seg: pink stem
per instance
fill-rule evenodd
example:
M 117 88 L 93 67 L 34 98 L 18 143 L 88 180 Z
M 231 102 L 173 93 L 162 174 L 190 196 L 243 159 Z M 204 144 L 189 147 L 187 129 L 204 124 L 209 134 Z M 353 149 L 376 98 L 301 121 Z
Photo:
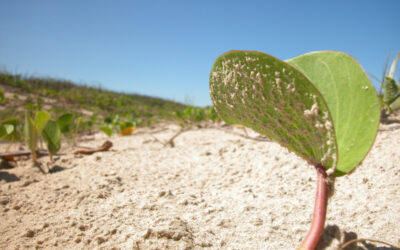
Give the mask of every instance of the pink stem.
M 315 249 L 321 236 L 323 232 L 326 214 L 327 202 L 327 185 L 325 181 L 327 176 L 326 174 L 325 167 L 320 164 L 315 165 L 317 172 L 317 188 L 316 197 L 312 222 L 310 229 L 307 235 L 302 244 L 297 250 L 310 250 Z

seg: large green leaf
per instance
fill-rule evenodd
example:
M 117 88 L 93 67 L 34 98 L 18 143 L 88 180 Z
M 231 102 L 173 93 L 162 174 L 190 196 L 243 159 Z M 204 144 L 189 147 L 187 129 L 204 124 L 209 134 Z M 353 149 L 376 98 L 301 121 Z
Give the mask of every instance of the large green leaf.
M 267 54 L 251 51 L 230 51 L 217 58 L 211 71 L 210 78 L 210 94 L 215 108 L 220 117 L 228 123 L 239 124 L 249 127 L 258 132 L 265 135 L 296 153 L 312 164 L 322 164 L 328 168 L 335 167 L 337 154 L 335 135 L 333 123 L 327 104 L 319 91 L 302 73 L 292 66 Z
M 61 146 L 60 140 L 61 136 L 61 133 L 60 128 L 57 122 L 52 120 L 48 121 L 42 133 L 44 138 L 45 139 L 48 150 L 53 156 L 55 154 L 60 150 Z
M 336 136 L 338 148 L 338 161 L 336 174 L 341 175 L 349 172 L 362 161 L 370 149 L 375 139 L 379 125 L 380 111 L 379 101 L 374 88 L 361 66 L 354 58 L 345 53 L 332 51 L 323 51 L 305 54 L 286 61 L 295 67 L 303 73 L 318 89 L 322 94 L 326 101 L 332 115 Z

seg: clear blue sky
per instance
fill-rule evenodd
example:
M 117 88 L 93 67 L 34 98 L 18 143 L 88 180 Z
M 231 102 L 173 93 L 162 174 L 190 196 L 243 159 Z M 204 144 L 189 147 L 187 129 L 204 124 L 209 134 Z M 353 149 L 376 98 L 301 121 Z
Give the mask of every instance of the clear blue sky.
M 28 75 L 60 78 L 91 85 L 98 85 L 111 90 L 150 95 L 181 102 L 190 101 L 193 105 L 203 106 L 211 104 L 208 88 L 209 73 L 216 57 L 229 50 L 257 50 L 285 59 L 316 50 L 339 50 L 353 55 L 363 66 L 366 71 L 380 77 L 386 57 L 390 53 L 392 57 L 400 50 L 400 0 L 370 0 L 302 1 L 297 0 L 263 1 L 248 0 L 244 1 L 191 0 L 145 1 L 116 1 L 88 0 L 82 1 L 0 0 L 0 69 Z

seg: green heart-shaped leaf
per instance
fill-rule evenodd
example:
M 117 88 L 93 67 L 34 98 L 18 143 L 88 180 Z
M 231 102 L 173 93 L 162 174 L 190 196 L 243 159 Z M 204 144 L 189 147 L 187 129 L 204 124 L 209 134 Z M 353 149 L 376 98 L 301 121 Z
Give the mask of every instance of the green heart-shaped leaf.
M 216 110 L 222 119 L 229 123 L 247 126 L 260 133 L 265 135 L 296 153 L 312 164 L 322 163 L 327 169 L 336 166 L 337 148 L 332 119 L 327 104 L 319 91 L 302 73 L 292 66 L 278 59 L 263 53 L 251 51 L 230 51 L 217 58 L 210 75 L 210 95 Z
M 52 120 L 51 120 L 49 121 L 48 121 L 42 133 L 47 145 L 48 151 L 53 155 L 57 153 L 60 150 L 61 146 L 60 140 L 61 138 L 61 131 L 59 126 L 57 122 Z
M 17 118 L 7 118 L 9 119 L 5 119 L 0 122 L 0 139 L 3 140 L 11 141 L 15 141 L 20 139 L 20 132 L 18 129 L 19 123 L 19 119 Z
M 302 55 L 284 62 L 264 53 L 247 51 L 231 51 L 217 58 L 210 75 L 210 88 L 211 98 L 220 117 L 229 123 L 237 123 L 251 128 L 258 132 L 266 135 L 304 158 L 312 164 L 322 163 L 327 168 L 336 167 L 335 175 L 342 175 L 349 172 L 363 160 L 374 142 L 379 124 L 380 107 L 376 93 L 373 86 L 357 61 L 345 53 L 330 51 L 316 52 Z
M 8 135 L 12 134 L 14 130 L 14 126 L 10 124 L 5 124 L 3 125 L 6 131 L 6 132 Z
M 48 113 L 44 111 L 40 111 L 36 113 L 34 122 L 36 130 L 38 134 L 41 134 L 42 131 L 46 125 L 48 121 L 51 117 L 52 116 Z
M 35 129 L 35 124 L 31 117 L 26 113 L 25 118 L 24 133 L 25 139 L 29 148 L 31 151 L 35 151 L 37 147 L 38 138 L 38 134 L 36 128 Z
M 305 54 L 292 59 L 287 60 L 287 62 L 302 72 L 317 88 L 322 94 L 327 103 L 333 119 L 338 148 L 337 176 L 347 173 L 356 167 L 364 158 L 370 149 L 375 139 L 379 124 L 380 110 L 379 101 L 374 88 L 361 66 L 354 58 L 345 53 L 333 51 L 323 51 Z
M 60 128 L 61 132 L 62 133 L 66 133 L 71 132 L 71 128 L 73 124 L 74 120 L 74 118 L 73 114 L 69 113 L 65 113 L 67 114 L 64 114 L 57 119 L 57 122 Z

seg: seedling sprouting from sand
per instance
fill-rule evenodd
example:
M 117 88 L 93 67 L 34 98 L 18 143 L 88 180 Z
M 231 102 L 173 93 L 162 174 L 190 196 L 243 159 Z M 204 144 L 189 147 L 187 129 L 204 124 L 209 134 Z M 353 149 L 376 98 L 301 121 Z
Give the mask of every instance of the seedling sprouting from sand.
M 314 249 L 323 231 L 327 204 L 327 180 L 350 172 L 362 161 L 370 149 L 375 139 L 379 123 L 380 108 L 377 96 L 373 86 L 356 60 L 345 53 L 330 51 L 308 53 L 286 61 L 282 61 L 267 54 L 251 51 L 230 51 L 217 58 L 210 75 L 210 93 L 212 101 L 219 116 L 228 123 L 246 126 L 268 137 L 294 152 L 316 168 L 317 176 L 317 192 L 311 228 L 299 249 Z
M 51 159 L 52 161 L 52 156 L 56 154 L 60 150 L 61 144 L 61 132 L 59 124 L 56 121 L 50 120 L 51 116 L 50 114 L 44 111 L 40 111 L 35 114 L 34 120 L 27 112 L 25 116 L 25 123 L 24 127 L 25 137 L 29 150 L 30 149 L 33 163 L 34 161 L 35 163 L 37 158 L 36 154 L 36 150 L 38 146 L 38 143 L 42 136 L 45 141 Z
M 126 136 L 131 134 L 135 131 L 136 127 L 136 122 L 134 121 L 128 121 L 122 120 L 118 115 L 113 118 L 111 117 L 106 117 L 104 120 L 105 125 L 100 128 L 100 130 L 106 134 L 107 136 L 111 137 L 114 132 L 114 131 L 118 133 L 122 136 Z
M 0 121 L 0 141 L 5 141 L 10 142 L 10 144 L 7 150 L 11 147 L 11 143 L 20 140 L 21 138 L 21 126 L 20 122 L 18 118 L 10 118 Z
M 43 111 L 40 111 L 35 114 L 34 120 L 26 111 L 25 120 L 24 131 L 25 135 L 25 139 L 29 148 L 31 152 L 33 162 L 36 162 L 36 149 L 37 149 L 41 134 L 51 116 L 47 112 Z
M 396 68 L 400 56 L 400 52 L 399 52 L 393 61 L 390 68 L 388 74 L 385 69 L 383 80 L 382 78 L 381 84 L 381 88 L 379 92 L 383 91 L 383 93 L 380 93 L 381 99 L 383 105 L 386 110 L 386 115 L 389 115 L 392 111 L 392 105 L 396 100 L 400 98 L 400 89 L 399 84 L 400 82 L 396 84 L 396 82 L 394 79 Z
M 181 134 L 191 130 L 195 127 L 199 128 L 201 127 L 200 123 L 202 122 L 211 121 L 215 122 L 219 121 L 218 115 L 216 113 L 213 107 L 199 108 L 193 106 L 189 106 L 182 111 L 174 112 L 175 118 L 180 128 L 169 140 L 165 142 L 160 140 L 154 136 L 152 137 L 159 142 L 165 146 L 175 147 L 175 143 L 174 140 Z
M 46 125 L 42 132 L 44 139 L 45 139 L 47 148 L 49 152 L 50 159 L 52 162 L 53 158 L 53 154 L 54 155 L 60 150 L 61 146 L 61 130 L 58 123 L 56 121 L 50 120 L 49 120 Z

